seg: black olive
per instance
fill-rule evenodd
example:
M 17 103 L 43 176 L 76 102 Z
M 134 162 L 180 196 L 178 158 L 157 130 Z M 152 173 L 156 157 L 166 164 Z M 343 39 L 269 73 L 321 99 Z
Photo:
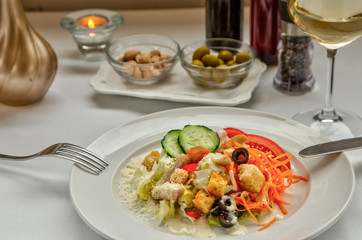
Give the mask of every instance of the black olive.
M 220 200 L 218 198 L 215 202 L 214 200 L 214 204 L 213 202 L 211 209 L 212 207 L 212 209 L 218 207 L 219 203 Z
M 245 211 L 242 211 L 242 209 L 245 209 L 244 206 L 240 205 L 237 205 L 237 209 L 239 209 L 234 212 L 235 214 L 238 218 L 242 216 L 243 215 Z
M 214 217 L 216 217 L 220 215 L 220 213 L 221 215 L 223 211 L 221 210 L 219 206 L 214 207 L 216 208 L 211 209 L 210 214 Z
M 231 198 L 228 198 L 224 201 L 219 201 L 219 206 L 221 210 L 222 208 L 222 210 L 227 212 L 227 210 L 228 212 L 227 207 L 232 205 L 232 203 L 230 199 Z
M 237 148 L 239 149 L 235 149 L 232 154 L 232 159 L 235 163 L 239 165 L 240 164 L 246 163 L 249 157 L 249 155 L 247 149 L 243 148 Z
M 225 228 L 229 228 L 233 226 L 234 224 L 233 225 L 231 217 L 228 214 L 224 213 L 223 212 L 220 216 L 219 214 L 219 220 L 221 225 Z

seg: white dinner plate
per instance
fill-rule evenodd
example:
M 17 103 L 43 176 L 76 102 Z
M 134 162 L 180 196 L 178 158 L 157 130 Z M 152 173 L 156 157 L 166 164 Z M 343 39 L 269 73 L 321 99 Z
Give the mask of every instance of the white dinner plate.
M 307 146 L 327 141 L 324 137 L 315 131 L 297 122 L 261 112 L 236 108 L 216 107 L 194 107 L 171 110 L 147 115 L 113 129 L 96 139 L 88 148 L 103 157 L 111 164 L 104 172 L 97 176 L 86 173 L 77 167 L 72 168 L 70 183 L 70 194 L 75 208 L 83 220 L 96 232 L 107 239 L 138 240 L 166 240 L 193 239 L 189 236 L 175 235 L 165 232 L 163 228 L 146 222 L 137 217 L 130 212 L 126 205 L 119 202 L 117 183 L 119 179 L 120 171 L 127 163 L 133 157 L 147 153 L 155 149 L 160 149 L 160 142 L 163 136 L 171 129 L 179 129 L 188 124 L 201 124 L 216 130 L 226 127 L 236 127 L 248 133 L 253 133 L 265 136 L 277 142 L 280 146 L 293 155 L 292 166 L 296 174 L 308 177 L 310 181 L 295 184 L 285 192 L 284 198 L 292 204 L 287 206 L 288 213 L 285 218 L 274 223 L 271 227 L 259 232 L 257 230 L 261 226 L 250 226 L 248 234 L 241 238 L 245 240 L 256 239 L 291 239 L 296 240 L 314 238 L 334 224 L 346 209 L 351 199 L 355 183 L 354 174 L 352 167 L 345 154 L 335 154 L 327 156 L 303 159 L 298 156 L 298 151 Z M 226 235 L 222 229 L 217 229 L 217 239 L 239 239 L 240 237 Z
M 266 65 L 258 59 L 256 59 L 247 77 L 242 80 L 241 84 L 233 88 L 221 89 L 207 89 L 194 85 L 191 78 L 187 75 L 186 71 L 182 68 L 180 63 L 177 63 L 170 76 L 163 81 L 156 84 L 144 86 L 129 83 L 115 72 L 107 62 L 102 64 L 97 74 L 90 79 L 89 83 L 98 93 L 116 95 L 120 95 L 148 99 L 154 99 L 171 101 L 214 105 L 225 106 L 232 106 L 249 101 L 255 88 L 257 87 L 260 82 L 261 76 L 266 69 Z

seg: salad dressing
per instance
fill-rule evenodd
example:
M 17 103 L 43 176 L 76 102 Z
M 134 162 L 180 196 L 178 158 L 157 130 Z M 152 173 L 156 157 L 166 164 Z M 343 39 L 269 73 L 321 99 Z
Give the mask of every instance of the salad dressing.
M 236 223 L 236 224 L 229 228 L 225 228 L 225 230 L 229 235 L 234 236 L 240 236 L 244 235 L 248 233 L 248 230 L 246 226 L 244 225 L 242 225 L 238 223 Z
M 284 214 L 280 211 L 278 207 L 274 206 L 273 205 L 273 210 L 271 212 L 263 210 L 258 218 L 260 224 L 262 225 L 266 224 L 272 220 L 275 216 L 277 221 L 282 219 L 284 218 Z
M 212 230 L 206 218 L 202 217 L 197 220 L 193 222 L 186 222 L 181 219 L 181 217 L 171 217 L 166 219 L 164 223 L 164 227 L 171 233 L 181 235 L 183 234 L 190 235 L 196 238 L 214 238 L 216 237 L 216 233 Z

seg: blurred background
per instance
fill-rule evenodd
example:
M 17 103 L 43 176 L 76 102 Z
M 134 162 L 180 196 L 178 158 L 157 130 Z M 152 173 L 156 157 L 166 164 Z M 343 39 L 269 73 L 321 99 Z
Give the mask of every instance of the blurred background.
M 22 0 L 24 7 L 26 11 L 63 11 L 76 10 L 88 8 L 93 8 L 116 9 L 139 9 L 172 8 L 186 8 L 203 7 L 205 3 L 205 0 L 184 0 L 180 1 L 170 0 L 100 0 L 102 1 L 96 0 L 61 0 L 63 1 L 55 0 Z M 250 0 L 244 0 L 245 5 L 248 5 Z

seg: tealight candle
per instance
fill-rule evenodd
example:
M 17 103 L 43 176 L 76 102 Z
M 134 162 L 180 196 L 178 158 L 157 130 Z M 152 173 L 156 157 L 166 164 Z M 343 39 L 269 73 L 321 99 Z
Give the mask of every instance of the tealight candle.
M 83 59 L 92 61 L 96 61 L 105 59 L 105 50 L 109 44 L 110 40 L 116 29 L 118 29 L 123 23 L 123 17 L 116 12 L 102 9 L 89 9 L 87 10 L 82 10 L 70 13 L 61 20 L 61 26 L 71 34 L 75 40 L 77 44 Z
M 108 22 L 107 18 L 103 17 L 104 16 L 92 15 L 88 15 L 90 16 L 85 16 L 77 20 L 77 23 L 78 25 L 83 27 L 87 27 L 91 29 L 98 27 L 103 26 Z

